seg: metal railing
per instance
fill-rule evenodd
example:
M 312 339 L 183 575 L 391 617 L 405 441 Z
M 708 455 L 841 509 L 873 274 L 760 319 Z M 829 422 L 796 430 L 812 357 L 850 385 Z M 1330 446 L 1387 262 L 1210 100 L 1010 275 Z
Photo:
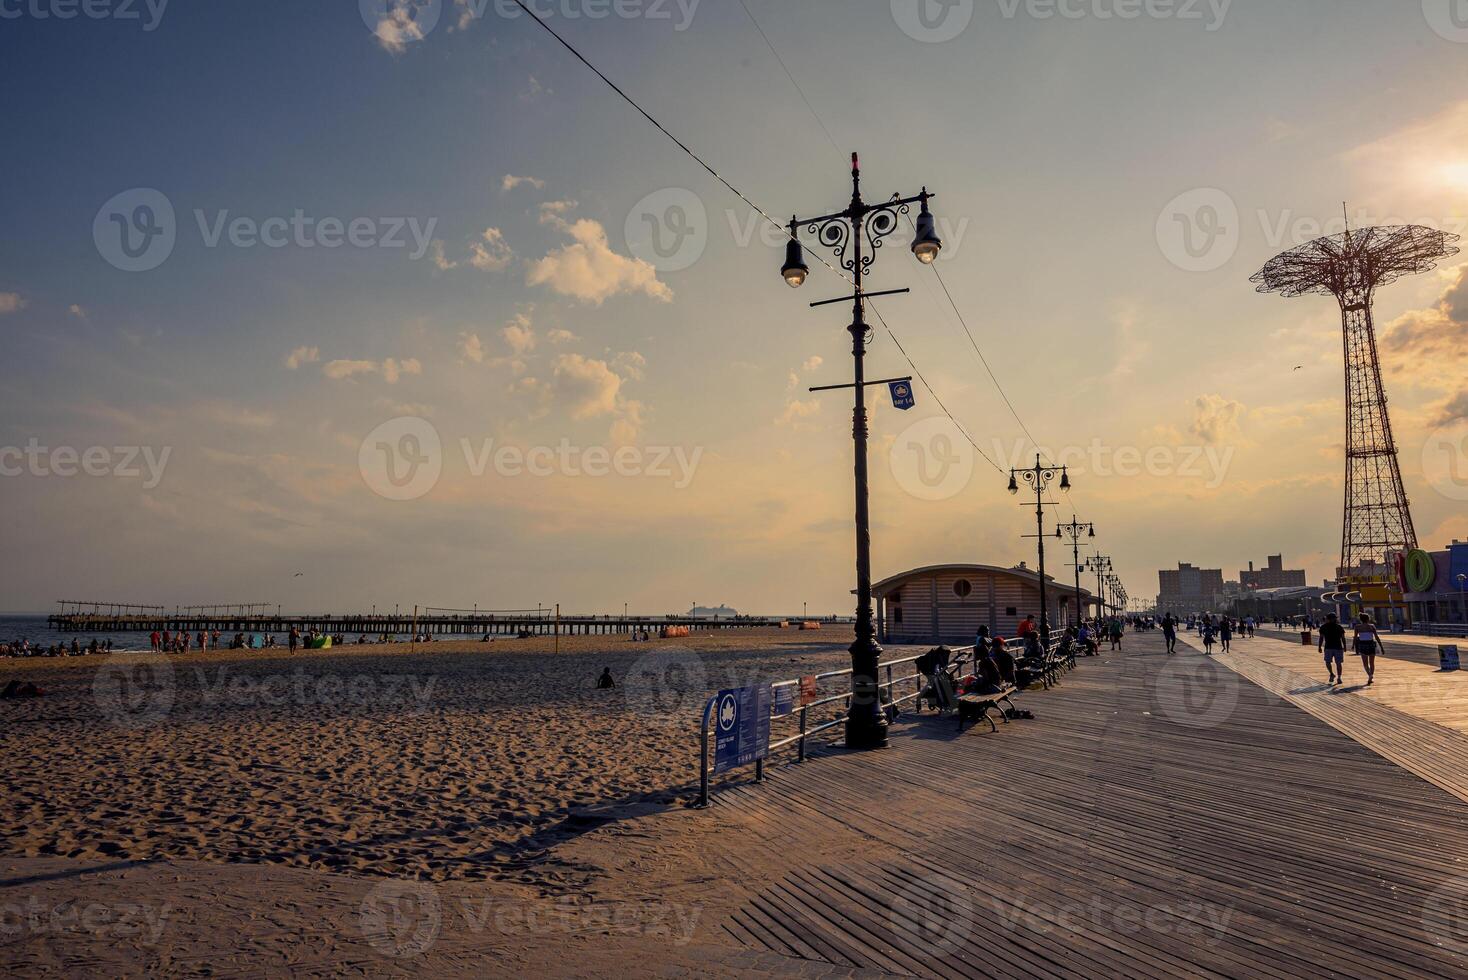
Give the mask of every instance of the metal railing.
M 769 754 L 793 745 L 797 747 L 797 761 L 806 761 L 808 740 L 846 724 L 852 692 L 848 690 L 796 706 L 789 714 L 772 715 L 770 723 L 798 721 L 798 732 L 777 739 L 772 737 L 768 747 Z M 877 684 L 881 710 L 914 700 L 922 694 L 928 676 L 918 671 L 894 676 L 894 669 L 913 664 L 927 654 L 926 653 L 879 664 L 886 677 Z M 719 697 L 716 693 L 705 702 L 700 722 L 700 791 L 697 807 L 708 806 L 710 777 L 709 736 L 713 712 Z M 962 677 L 965 661 L 973 661 L 975 648 L 971 646 L 948 648 L 952 656 L 949 666 L 956 666 Z M 829 720 L 810 726 L 810 715 L 813 710 L 838 703 L 845 709 Z M 815 675 L 816 682 L 852 675 L 850 667 Z M 793 686 L 798 692 L 801 678 L 770 683 L 772 705 L 775 690 Z M 899 697 L 893 696 L 893 687 L 911 681 L 916 682 L 914 691 Z M 1051 630 L 1046 654 L 1056 647 L 1064 634 L 1064 630 Z M 755 761 L 755 782 L 764 781 L 765 759 Z M 889 696 L 885 699 L 881 698 L 882 691 Z
M 1418 623 L 1408 628 L 1407 633 L 1432 637 L 1452 638 L 1468 637 L 1468 624 L 1456 623 Z

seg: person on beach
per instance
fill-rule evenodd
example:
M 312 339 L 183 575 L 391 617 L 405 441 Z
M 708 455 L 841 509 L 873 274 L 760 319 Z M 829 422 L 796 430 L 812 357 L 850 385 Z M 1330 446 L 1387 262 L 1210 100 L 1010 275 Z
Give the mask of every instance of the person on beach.
M 1367 686 L 1374 684 L 1375 657 L 1381 646 L 1378 632 L 1369 614 L 1362 613 L 1354 629 L 1354 650 L 1360 657 L 1368 678 Z
M 289 634 L 289 651 L 292 653 L 296 652 L 300 639 L 300 634 L 296 628 L 292 627 Z
M 1317 647 L 1324 657 L 1332 685 L 1343 683 L 1343 669 L 1345 646 L 1345 629 L 1338 621 L 1336 614 L 1332 613 L 1327 615 L 1327 619 L 1320 629 Z
M 616 687 L 609 667 L 605 667 L 596 684 L 597 689 L 612 689 Z

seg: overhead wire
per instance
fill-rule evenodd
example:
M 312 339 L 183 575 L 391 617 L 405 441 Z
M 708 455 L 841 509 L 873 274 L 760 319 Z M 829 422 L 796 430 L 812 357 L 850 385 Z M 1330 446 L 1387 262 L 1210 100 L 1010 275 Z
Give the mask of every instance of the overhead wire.
M 587 68 L 717 181 L 787 237 L 797 240 L 788 228 L 736 187 L 690 147 L 677 137 L 544 20 L 522 0 L 512 0 L 516 5 Z M 903 347 L 894 332 L 873 304 L 868 301 L 879 322 L 923 386 L 976 452 L 997 471 L 1004 472 L 1003 468 L 986 453 L 947 408 Z M 854 285 L 855 280 L 816 252 L 815 257 L 822 266 L 849 284 Z M 785 67 L 786 75 L 794 82 L 793 77 Z

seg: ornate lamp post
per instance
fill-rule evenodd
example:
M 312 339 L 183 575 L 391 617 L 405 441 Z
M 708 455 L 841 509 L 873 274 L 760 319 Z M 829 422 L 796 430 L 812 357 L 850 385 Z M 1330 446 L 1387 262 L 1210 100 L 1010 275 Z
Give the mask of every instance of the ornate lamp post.
M 1039 586 L 1041 611 L 1040 633 L 1044 643 L 1048 647 L 1050 635 L 1045 581 L 1043 516 L 1045 491 L 1058 475 L 1060 479 L 1060 489 L 1068 490 L 1071 485 L 1065 467 L 1044 467 L 1041 462 L 1041 458 L 1037 453 L 1034 467 L 1021 470 L 1012 469 L 1008 488 L 1011 495 L 1020 492 L 1018 483 L 1021 478 L 1035 492 Z
M 1098 601 L 1102 604 L 1098 615 L 1105 616 L 1108 601 L 1105 591 L 1105 575 L 1112 569 L 1110 557 L 1097 554 L 1086 560 L 1086 570 L 1095 572 L 1097 577 L 1097 593 Z
M 1062 534 L 1068 535 L 1071 539 L 1073 551 L 1073 565 L 1075 580 L 1076 606 L 1077 623 L 1084 619 L 1084 609 L 1080 583 L 1081 563 L 1079 557 L 1079 542 L 1083 534 L 1092 540 L 1095 536 L 1095 525 L 1091 523 L 1079 523 L 1073 515 L 1073 520 L 1067 524 L 1058 524 L 1055 537 L 1063 540 Z
M 893 196 L 877 204 L 867 204 L 861 198 L 859 159 L 852 153 L 852 197 L 844 211 L 803 219 L 792 216 L 782 277 L 792 287 L 803 285 L 809 273 L 799 235 L 802 225 L 833 253 L 853 279 L 851 336 L 854 371 L 853 435 L 855 452 L 855 497 L 857 608 L 854 641 L 849 649 L 852 661 L 852 695 L 846 727 L 846 746 L 853 749 L 877 749 L 887 745 L 887 721 L 880 709 L 877 687 L 881 648 L 876 639 L 871 596 L 870 527 L 868 500 L 868 423 L 864 394 L 868 383 L 863 369 L 868 328 L 863 314 L 867 297 L 908 291 L 904 289 L 870 293 L 863 291 L 863 280 L 885 238 L 897 230 L 899 215 L 909 214 L 913 203 L 921 205 L 911 250 L 920 263 L 932 264 L 942 247 L 927 203 L 934 196 L 925 190 L 912 197 Z M 845 301 L 844 297 L 810 304 L 816 306 Z

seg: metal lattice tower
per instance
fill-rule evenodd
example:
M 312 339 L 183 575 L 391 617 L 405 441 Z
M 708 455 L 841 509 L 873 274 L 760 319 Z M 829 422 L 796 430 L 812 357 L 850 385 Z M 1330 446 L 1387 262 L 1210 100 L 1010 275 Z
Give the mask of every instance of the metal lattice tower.
M 1390 553 L 1417 548 L 1417 541 L 1400 472 L 1379 363 L 1372 310 L 1375 289 L 1406 275 L 1430 271 L 1440 258 L 1456 254 L 1458 236 L 1421 226 L 1382 226 L 1320 238 L 1274 257 L 1253 279 L 1261 293 L 1276 291 L 1288 297 L 1312 293 L 1335 295 L 1341 307 L 1344 345 L 1346 416 L 1346 467 L 1340 574 L 1377 575 Z

